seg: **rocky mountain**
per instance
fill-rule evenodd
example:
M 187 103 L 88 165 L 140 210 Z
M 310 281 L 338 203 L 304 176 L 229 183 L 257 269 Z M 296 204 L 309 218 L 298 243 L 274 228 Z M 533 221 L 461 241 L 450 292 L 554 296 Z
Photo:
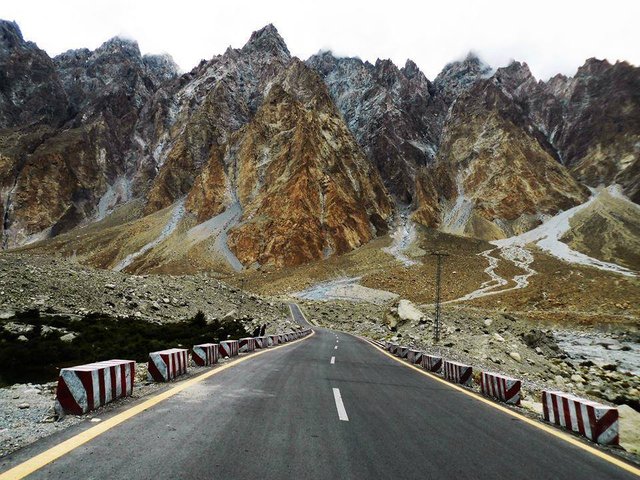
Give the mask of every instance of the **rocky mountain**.
M 114 37 L 95 50 L 72 50 L 52 58 L 23 37 L 15 23 L 1 21 L 0 26 L 0 178 L 3 246 L 12 247 L 43 239 L 96 265 L 139 272 L 173 270 L 186 263 L 211 268 L 213 256 L 232 268 L 294 265 L 349 251 L 386 232 L 396 203 L 411 205 L 415 222 L 451 233 L 493 240 L 529 230 L 547 216 L 586 201 L 589 187 L 620 182 L 626 194 L 638 202 L 640 142 L 640 68 L 590 59 L 572 78 L 557 76 L 544 83 L 535 79 L 525 64 L 517 62 L 494 71 L 473 54 L 446 66 L 432 83 L 410 59 L 401 69 L 387 59 L 371 63 L 322 52 L 304 62 L 292 56 L 275 27 L 269 25 L 253 33 L 243 48 L 230 48 L 181 75 L 168 55 L 142 55 L 135 41 Z
M 576 178 L 591 186 L 619 183 L 623 185 L 626 193 L 637 202 L 640 198 L 640 187 L 638 180 L 640 173 L 640 69 L 625 62 L 619 62 L 613 65 L 605 60 L 589 59 L 577 72 L 575 76 L 564 83 L 556 80 L 556 94 L 563 109 L 564 128 L 557 133 L 553 140 L 561 154 L 562 162 L 569 167 Z
M 336 58 L 328 51 L 310 57 L 307 63 L 323 77 L 336 104 L 366 155 L 377 167 L 390 191 L 403 203 L 411 203 L 414 195 L 414 180 L 417 169 L 432 162 L 435 156 L 446 108 L 442 100 L 434 96 L 434 86 L 410 59 L 403 68 L 399 68 L 389 60 L 378 60 L 375 65 L 355 58 Z
M 539 216 L 566 209 L 586 200 L 589 192 L 578 183 L 558 161 L 551 146 L 512 99 L 504 92 L 494 78 L 479 81 L 458 96 L 448 116 L 433 172 L 437 177 L 436 188 L 431 190 L 440 198 L 425 196 L 428 203 L 439 203 L 441 215 L 438 226 L 445 232 L 487 239 L 503 238 L 526 231 L 539 222 Z
M 134 130 L 140 110 L 160 84 L 176 75 L 176 67 L 168 57 L 142 56 L 135 42 L 118 38 L 111 39 L 92 52 L 86 49 L 70 51 L 51 59 L 33 43 L 25 42 L 15 24 L 2 21 L 3 45 L 0 57 L 6 66 L 3 70 L 6 96 L 24 118 L 3 122 L 6 127 L 0 133 L 3 182 L 3 245 L 11 246 L 63 232 L 94 218 L 103 216 L 109 205 L 130 198 L 127 182 L 119 182 L 128 172 Z M 29 64 L 36 64 L 37 68 L 29 68 Z
M 452 62 L 446 65 L 434 80 L 434 85 L 437 95 L 441 97 L 446 105 L 451 105 L 460 94 L 465 92 L 471 88 L 478 80 L 490 77 L 493 71 L 490 67 L 486 64 L 474 53 L 469 53 L 463 60 Z
M 640 69 L 625 62 L 618 62 L 612 65 L 608 61 L 591 58 L 570 78 L 558 75 L 545 82 L 535 80 L 526 64 L 515 62 L 496 73 L 496 79 L 507 93 L 512 96 L 557 152 L 560 162 L 568 168 L 577 180 L 592 187 L 617 183 L 623 186 L 626 194 L 637 202 L 639 198 L 640 158 Z

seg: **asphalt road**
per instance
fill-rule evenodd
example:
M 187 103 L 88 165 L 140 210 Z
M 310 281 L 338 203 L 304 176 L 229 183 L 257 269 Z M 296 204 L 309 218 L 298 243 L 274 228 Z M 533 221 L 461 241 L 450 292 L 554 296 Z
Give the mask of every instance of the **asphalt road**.
M 570 479 L 629 479 L 637 477 L 595 456 L 398 363 L 364 341 L 342 333 L 316 328 L 316 335 L 283 348 L 252 358 L 198 383 L 117 426 L 35 472 L 30 478 L 43 479 L 324 479 Z M 37 444 L 18 455 L 36 454 L 41 447 Z

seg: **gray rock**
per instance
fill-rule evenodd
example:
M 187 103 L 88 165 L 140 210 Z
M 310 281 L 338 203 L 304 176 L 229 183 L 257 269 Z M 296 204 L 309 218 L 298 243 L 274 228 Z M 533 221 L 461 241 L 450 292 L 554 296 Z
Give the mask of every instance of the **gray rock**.
M 509 353 L 509 356 L 513 359 L 518 362 L 522 362 L 522 358 L 520 354 L 517 352 L 513 351 Z
M 70 332 L 70 333 L 64 335 L 60 337 L 60 340 L 64 342 L 69 343 L 73 341 L 77 336 L 78 335 L 74 332 Z

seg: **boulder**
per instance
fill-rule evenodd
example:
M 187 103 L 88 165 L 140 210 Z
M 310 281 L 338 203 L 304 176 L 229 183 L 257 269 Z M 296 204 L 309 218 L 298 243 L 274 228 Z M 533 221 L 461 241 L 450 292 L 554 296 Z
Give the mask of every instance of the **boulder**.
M 64 342 L 69 343 L 73 341 L 77 336 L 77 334 L 73 332 L 68 333 L 60 337 L 60 340 Z
M 522 358 L 520 354 L 517 352 L 510 352 L 509 355 L 511 358 L 518 362 L 522 362 Z
M 636 455 L 640 454 L 640 413 L 636 411 L 631 407 L 627 405 L 618 405 L 620 436 L 620 445 L 628 451 Z
M 398 304 L 397 310 L 398 316 L 400 319 L 405 321 L 420 322 L 424 317 L 423 313 L 411 302 L 405 299 L 401 299 Z

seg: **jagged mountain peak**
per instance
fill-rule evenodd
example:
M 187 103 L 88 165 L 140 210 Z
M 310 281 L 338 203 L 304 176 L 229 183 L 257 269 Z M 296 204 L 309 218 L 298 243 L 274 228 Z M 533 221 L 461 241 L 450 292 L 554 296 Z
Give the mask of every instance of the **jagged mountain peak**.
M 498 85 L 509 95 L 518 98 L 531 93 L 533 89 L 538 88 L 538 83 L 532 74 L 527 64 L 516 61 L 512 61 L 508 66 L 497 69 L 492 78 L 494 82 Z
M 243 46 L 242 51 L 253 50 L 267 51 L 284 54 L 288 57 L 291 55 L 285 42 L 274 25 L 273 24 L 269 24 L 259 30 L 253 32 L 247 43 Z
M 24 40 L 20 29 L 18 25 L 15 21 L 11 21 L 5 20 L 0 19 L 0 45 L 4 48 L 14 48 L 16 45 L 24 43 Z
M 163 81 L 169 80 L 176 77 L 181 71 L 171 55 L 166 53 L 161 54 L 145 54 L 143 57 L 143 62 L 152 73 L 158 78 Z
M 407 59 L 404 66 L 401 70 L 404 75 L 408 78 L 411 79 L 419 75 L 423 75 L 423 74 L 415 62 L 411 59 Z
M 94 51 L 97 54 L 107 54 L 122 53 L 137 57 L 142 57 L 137 41 L 132 39 L 120 36 L 115 36 L 106 41 Z
M 586 60 L 584 64 L 578 68 L 577 75 L 581 73 L 594 73 L 598 71 L 604 70 L 611 67 L 613 65 L 606 59 L 600 59 L 593 57 L 591 57 Z
M 488 78 L 492 72 L 492 68 L 479 58 L 477 54 L 473 52 L 469 52 L 466 57 L 462 60 L 455 61 L 447 64 L 437 76 L 434 81 L 435 88 L 444 98 L 447 103 L 451 102 L 461 93 L 467 90 L 478 80 L 484 78 Z

